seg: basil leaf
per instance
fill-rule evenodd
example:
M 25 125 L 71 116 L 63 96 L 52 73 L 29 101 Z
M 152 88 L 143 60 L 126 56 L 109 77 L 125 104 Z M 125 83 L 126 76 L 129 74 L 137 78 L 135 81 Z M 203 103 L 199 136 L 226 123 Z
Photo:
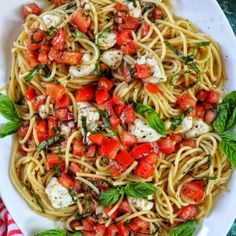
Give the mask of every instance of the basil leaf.
M 236 141 L 236 132 L 234 131 L 226 131 L 220 134 L 220 135 L 222 139 L 227 139 L 232 141 Z
M 4 138 L 6 136 L 16 133 L 18 130 L 22 125 L 23 121 L 18 119 L 16 120 L 14 120 L 0 126 L 0 138 Z
M 24 95 L 21 91 L 19 97 L 17 101 L 15 101 L 15 104 L 19 105 L 23 105 L 25 100 L 25 99 Z
M 53 38 L 56 34 L 58 30 L 56 27 L 52 26 L 46 31 L 43 32 L 48 36 L 48 37 Z
M 77 29 L 76 29 L 73 34 L 73 36 L 75 40 L 76 41 L 81 38 L 84 38 L 85 36 L 82 32 Z
M 71 197 L 73 202 L 77 202 L 76 195 L 75 197 L 75 192 L 71 189 L 69 189 L 68 192 Z
M 103 121 L 104 127 L 105 128 L 111 128 L 110 120 L 109 119 L 109 115 L 107 111 L 106 110 L 102 110 L 100 109 L 98 110 L 100 115 L 101 115 Z
M 185 60 L 186 58 L 183 54 L 181 50 L 177 49 L 176 47 L 172 45 L 173 44 L 168 41 L 164 41 L 164 42 L 170 50 L 171 50 L 178 56 L 182 59 Z
M 188 221 L 172 229 L 168 235 L 169 236 L 192 236 L 195 231 L 197 227 L 197 221 Z
M 87 213 L 90 213 L 90 206 L 89 202 L 90 198 L 91 197 L 88 196 L 84 197 L 84 201 L 85 207 Z
M 236 91 L 233 91 L 227 95 L 224 99 L 223 102 L 231 104 L 233 106 L 235 106 L 236 104 Z
M 84 144 L 85 144 L 89 143 L 87 141 L 87 135 L 88 131 L 87 126 L 87 117 L 83 116 L 82 117 L 81 119 L 82 123 L 82 127 L 84 131 L 83 140 Z
M 78 220 L 84 219 L 92 215 L 90 214 L 92 213 L 85 213 L 83 214 L 79 214 L 74 217 Z
M 225 130 L 229 130 L 229 129 L 233 128 L 234 124 L 235 126 L 236 120 L 236 108 L 235 106 L 226 124 Z
M 100 193 L 99 198 L 100 201 L 103 207 L 104 206 L 106 208 L 117 202 L 124 193 L 124 190 L 121 188 L 117 188 L 109 190 L 108 190 Z
M 227 157 L 235 169 L 236 167 L 236 142 L 226 139 L 223 139 L 220 143 L 220 147 L 222 151 Z
M 134 107 L 136 112 L 141 115 L 143 115 L 145 113 L 154 110 L 152 108 L 146 105 L 139 103 L 134 103 Z
M 149 112 L 148 112 L 147 116 L 147 120 L 150 127 L 157 131 L 159 134 L 164 135 L 166 132 L 165 126 L 162 120 L 159 115 L 160 114 L 157 114 L 154 110 Z
M 176 74 L 171 76 L 169 83 L 171 86 L 174 86 L 179 88 L 179 85 L 175 83 L 175 80 L 179 78 L 179 77 L 184 75 L 187 74 L 192 73 L 190 72 L 192 71 L 188 70 L 182 73 Z
M 41 65 L 35 67 L 28 73 L 29 74 L 25 76 L 24 79 L 26 82 L 30 82 L 37 73 L 42 69 L 44 69 L 46 65 L 45 64 L 41 64 Z
M 61 229 L 50 229 L 52 230 L 47 230 L 40 233 L 33 235 L 36 236 L 84 236 L 84 234 L 82 232 L 78 231 L 73 233 L 69 233 L 68 231 Z
M 61 171 L 59 167 L 60 166 L 54 166 L 53 168 L 55 173 L 58 178 L 61 176 Z
M 39 152 L 43 150 L 44 148 L 53 144 L 59 140 L 60 138 L 60 134 L 58 131 L 55 136 L 45 141 L 42 141 L 37 148 L 38 153 Z
M 69 3 L 66 8 L 66 10 L 73 9 L 71 8 L 76 8 L 77 6 L 77 4 L 75 3 Z
M 144 182 L 140 183 L 136 183 L 128 184 L 124 187 L 125 194 L 128 196 L 139 198 L 146 198 L 150 195 L 154 194 L 157 190 L 157 188 L 155 186 L 148 184 Z

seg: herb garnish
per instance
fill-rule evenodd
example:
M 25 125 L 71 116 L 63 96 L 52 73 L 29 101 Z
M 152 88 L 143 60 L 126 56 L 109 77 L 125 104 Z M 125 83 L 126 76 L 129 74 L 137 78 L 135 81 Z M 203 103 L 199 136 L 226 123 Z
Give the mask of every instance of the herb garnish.
M 25 97 L 23 93 L 21 91 L 20 93 L 17 101 L 15 101 L 15 104 L 19 105 L 23 105 L 25 100 Z
M 77 231 L 73 233 L 71 233 L 65 230 L 61 229 L 50 229 L 52 230 L 47 230 L 40 233 L 33 235 L 36 236 L 84 236 L 84 234 L 82 232 L 78 231 Z
M 43 32 L 48 36 L 48 37 L 53 38 L 56 34 L 58 31 L 58 29 L 56 27 L 52 26 L 46 31 Z
M 77 200 L 75 194 L 75 192 L 73 190 L 69 189 L 68 192 L 71 197 L 73 202 L 76 202 Z
M 169 236 L 192 236 L 195 231 L 196 231 L 197 225 L 198 224 L 197 221 L 188 221 L 184 223 L 183 223 L 180 225 L 176 227 L 172 228 L 168 235 Z
M 87 124 L 87 117 L 83 116 L 82 117 L 81 119 L 82 123 L 82 127 L 84 131 L 84 133 L 83 137 L 84 135 L 83 140 L 84 144 L 88 145 L 86 144 L 88 143 L 87 140 L 87 135 L 88 131 Z
M 46 64 L 42 64 L 40 65 L 35 67 L 31 70 L 29 72 L 24 78 L 24 79 L 26 82 L 30 82 L 33 78 L 40 70 L 45 68 L 47 66 Z
M 111 128 L 110 120 L 109 119 L 109 115 L 107 111 L 105 110 L 99 109 L 98 111 L 102 118 L 103 124 L 104 124 L 104 128 Z
M 55 136 L 47 140 L 41 142 L 37 148 L 38 153 L 39 152 L 42 151 L 45 147 L 49 146 L 57 142 L 60 138 L 60 133 L 61 132 L 57 131 Z
M 59 178 L 61 175 L 61 171 L 59 167 L 60 166 L 54 166 L 53 169 L 55 173 L 57 178 Z
M 81 38 L 84 38 L 85 37 L 84 33 L 83 33 L 77 29 L 76 29 L 73 34 L 73 36 L 75 40 L 76 41 Z

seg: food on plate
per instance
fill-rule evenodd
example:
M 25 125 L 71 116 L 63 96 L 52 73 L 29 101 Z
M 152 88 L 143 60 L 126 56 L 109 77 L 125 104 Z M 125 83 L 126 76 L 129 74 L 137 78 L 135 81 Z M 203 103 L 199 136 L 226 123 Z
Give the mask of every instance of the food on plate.
M 113 1 L 109 0 L 83 0 L 79 1 L 55 0 L 50 3 L 48 8 L 41 9 L 36 3 L 25 4 L 22 8 L 25 23 L 21 33 L 13 45 L 11 78 L 6 95 L 0 93 L 0 113 L 9 121 L 0 128 L 0 138 L 14 133 L 10 170 L 12 183 L 31 208 L 39 214 L 52 219 L 66 221 L 66 230 L 76 233 L 70 235 L 157 235 L 192 235 L 201 221 L 209 214 L 217 194 L 221 190 L 227 190 L 226 184 L 236 164 L 236 136 L 232 129 L 236 122 L 236 91 L 226 94 L 223 88 L 226 77 L 224 64 L 218 44 L 209 36 L 202 33 L 189 21 L 173 15 L 170 1 L 136 0 Z M 54 230 L 51 232 L 66 234 L 64 230 Z

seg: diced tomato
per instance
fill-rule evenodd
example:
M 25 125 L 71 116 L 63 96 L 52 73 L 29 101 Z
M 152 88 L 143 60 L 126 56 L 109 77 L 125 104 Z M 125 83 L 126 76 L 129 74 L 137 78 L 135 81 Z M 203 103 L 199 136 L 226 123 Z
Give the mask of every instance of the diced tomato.
M 211 89 L 208 93 L 207 102 L 211 104 L 218 104 L 220 100 L 221 95 L 220 92 L 212 90 Z
M 124 20 L 124 21 L 119 27 L 120 30 L 132 30 L 136 31 L 139 26 L 139 20 L 136 18 L 132 16 L 127 16 Z
M 65 88 L 61 85 L 53 83 L 47 83 L 46 86 L 46 95 L 51 97 L 49 98 L 51 98 L 53 102 L 57 102 L 56 101 L 61 99 L 65 93 Z
M 116 155 L 115 160 L 121 165 L 127 168 L 131 165 L 133 164 L 134 160 L 134 159 L 128 152 L 124 150 L 125 151 L 121 151 Z
M 55 5 L 58 7 L 64 4 L 65 3 L 64 0 L 53 0 Z
M 28 131 L 29 127 L 28 125 L 26 126 L 21 126 L 17 133 L 19 137 L 24 138 Z
M 104 110 L 107 111 L 107 112 L 109 116 L 114 115 L 114 111 L 112 101 L 112 99 L 110 99 L 103 104 L 99 104 L 99 108 Z
M 133 38 L 132 34 L 130 30 L 123 30 L 119 32 L 117 36 L 116 42 L 118 46 L 122 46 L 124 44 L 133 40 Z
M 206 103 L 206 101 L 203 105 L 205 110 L 209 109 L 213 109 L 213 105 L 209 103 Z
M 177 100 L 177 103 L 183 111 L 185 111 L 192 107 L 195 107 L 196 106 L 196 102 L 194 98 L 187 94 L 185 94 L 181 95 Z
M 75 139 L 73 143 L 73 155 L 80 157 L 81 157 L 85 154 L 85 150 L 84 145 L 82 141 L 83 140 L 77 139 Z
M 201 119 L 203 119 L 204 118 L 205 110 L 203 105 L 201 104 L 197 104 L 195 108 L 195 116 Z
M 129 203 L 125 200 L 123 200 L 117 209 L 119 211 L 117 212 L 127 213 L 131 213 L 132 211 L 129 205 Z
M 160 149 L 161 152 L 165 154 L 170 154 L 174 152 L 175 151 L 175 147 L 176 143 L 175 141 L 169 138 L 163 138 L 158 141 L 158 145 Z
M 64 32 L 62 28 L 59 28 L 57 32 L 53 38 L 52 41 L 52 45 L 55 49 L 62 50 L 65 48 L 65 45 L 67 37 L 66 33 Z
M 206 100 L 208 96 L 208 91 L 203 89 L 202 89 L 198 91 L 196 95 L 196 98 L 199 99 L 197 100 L 202 102 L 206 101 Z
M 47 140 L 48 136 L 47 128 L 47 124 L 46 120 L 40 120 L 35 127 L 36 132 L 38 137 L 39 142 L 41 142 L 45 140 Z
M 130 229 L 134 232 L 138 233 L 140 232 L 144 233 L 145 231 L 149 229 L 150 225 L 150 223 L 145 221 L 144 221 L 138 217 L 134 217 L 136 218 L 133 218 L 129 224 L 128 224 Z
M 36 15 L 40 15 L 42 11 L 40 7 L 35 3 L 29 3 L 31 4 L 23 5 L 21 9 L 21 10 L 25 18 L 29 15 L 32 14 Z
M 78 173 L 82 172 L 82 170 L 80 166 L 78 166 L 80 165 L 74 162 L 70 162 L 70 167 L 69 168 L 72 173 L 76 175 L 76 173 Z
M 108 158 L 113 159 L 115 158 L 117 153 L 119 149 L 119 141 L 116 139 L 112 138 L 108 138 L 104 140 L 101 146 L 101 151 L 100 149 L 101 155 L 102 155 Z
M 37 94 L 36 90 L 33 88 L 28 89 L 25 93 L 25 98 L 30 101 L 35 98 L 36 98 Z
M 109 119 L 112 127 L 112 128 L 116 130 L 119 126 L 120 125 L 120 121 L 119 117 L 118 119 L 116 115 L 112 115 L 112 117 L 111 115 Z
M 98 88 L 101 89 L 108 90 L 108 91 L 113 87 L 113 83 L 108 79 L 104 77 L 100 79 L 98 83 Z
M 25 59 L 31 68 L 33 68 L 39 65 L 40 63 L 38 60 L 38 56 L 36 52 L 28 50 L 25 50 L 23 54 Z
M 132 124 L 134 121 L 136 117 L 136 114 L 132 104 L 130 104 L 126 106 L 125 107 L 122 112 L 121 115 L 121 117 L 120 117 L 122 121 L 126 124 Z
M 141 31 L 142 37 L 143 37 L 147 36 L 148 32 L 149 34 L 150 26 L 144 21 L 143 20 L 141 27 Z
M 44 51 L 40 49 L 38 57 L 38 61 L 42 64 L 48 64 L 48 52 L 46 51 Z
M 145 86 L 147 90 L 151 93 L 156 94 L 159 92 L 160 92 L 158 85 L 153 83 L 147 83 Z
M 63 121 L 68 121 L 68 109 L 66 108 L 60 108 L 62 109 L 57 109 L 55 112 L 55 114 L 58 120 Z
M 128 12 L 126 11 L 120 11 L 116 13 L 115 14 L 114 22 L 117 24 L 118 24 L 118 29 L 121 30 L 120 28 L 120 24 L 122 24 L 125 20 L 128 14 Z
M 139 65 L 140 64 L 135 64 L 134 67 L 136 71 L 135 76 L 136 78 L 141 79 L 145 79 L 151 76 L 153 72 L 152 71 L 151 67 L 147 64 L 143 64 Z
M 31 100 L 32 107 L 35 112 L 37 112 L 39 108 L 39 106 L 45 103 L 46 99 L 44 97 L 38 96 L 34 98 Z
M 39 28 L 34 28 L 30 29 L 30 31 L 28 35 L 27 48 L 32 51 L 34 51 L 40 48 L 41 47 L 41 43 L 43 40 L 45 36 L 44 32 Z
M 57 124 L 57 120 L 56 117 L 52 117 L 48 119 L 48 132 L 49 138 L 54 137 L 56 134 L 55 128 L 56 130 L 58 126 Z
M 68 108 L 72 103 L 70 98 L 69 95 L 65 94 L 64 94 L 61 99 L 56 101 L 55 106 L 56 109 L 64 108 Z
M 136 175 L 145 179 L 147 179 L 153 176 L 154 171 L 158 156 L 156 154 L 152 153 L 152 154 L 141 159 L 141 160 L 137 166 L 134 171 L 135 175 Z
M 96 236 L 104 236 L 106 231 L 106 226 L 104 225 L 98 224 L 94 226 L 94 230 L 96 231 Z
M 122 45 L 121 47 L 121 51 L 126 55 L 130 55 L 130 56 L 135 54 L 136 53 L 138 49 L 138 45 L 133 41 L 129 41 L 131 42 L 127 42 L 127 43 Z
M 80 10 L 76 11 L 73 15 L 71 19 L 71 22 L 83 33 L 87 33 L 87 32 L 89 29 L 92 21 L 90 16 L 88 15 L 84 12 Z
M 125 81 L 125 82 L 129 83 L 132 79 L 132 76 L 130 71 L 127 66 L 123 66 L 121 69 L 121 73 Z
M 152 149 L 152 147 L 150 143 L 143 143 L 145 144 L 141 144 L 137 146 L 132 149 L 131 154 L 134 159 L 139 159 L 147 156 L 151 153 Z
M 207 109 L 205 112 L 204 121 L 208 124 L 210 124 L 215 120 L 216 116 L 216 112 L 212 109 Z
M 64 172 L 60 174 L 62 175 L 58 178 L 58 182 L 66 188 L 70 188 L 74 187 L 75 183 L 75 181 L 69 176 L 65 173 Z
M 95 230 L 81 230 L 81 232 L 82 232 L 84 236 L 96 236 L 96 234 Z
M 127 227 L 120 221 L 116 224 L 116 225 L 119 232 L 119 236 L 129 236 L 129 231 Z
M 130 133 L 125 131 L 122 135 L 121 138 L 123 145 L 126 145 L 124 146 L 129 147 L 135 145 L 137 142 L 138 141 L 136 137 Z
M 194 148 L 196 147 L 196 141 L 194 139 L 188 138 L 190 139 L 185 139 L 181 142 L 181 146 L 188 146 Z
M 184 185 L 181 191 L 183 195 L 199 204 L 203 201 L 205 190 L 204 186 L 206 183 L 207 182 L 200 180 L 202 181 L 191 181 L 185 184 Z
M 84 230 L 92 230 L 95 225 L 92 217 L 88 217 L 84 219 L 82 219 L 82 225 Z
M 118 97 L 114 96 L 112 99 L 112 103 L 113 107 L 114 110 L 117 115 L 121 115 L 122 112 L 125 107 L 125 103 Z
M 48 153 L 47 156 L 47 163 L 50 168 L 55 167 L 53 166 L 58 166 L 60 162 L 60 159 L 58 155 L 54 153 Z
M 106 234 L 104 235 L 109 236 L 116 236 L 119 232 L 119 231 L 116 225 L 114 224 L 110 225 L 109 225 L 106 231 Z
M 94 134 L 90 134 L 88 138 L 89 140 L 95 144 L 100 145 L 101 145 L 105 138 L 105 136 L 101 133 L 98 133 Z
M 155 7 L 155 8 L 152 12 L 152 17 L 157 20 L 162 18 L 163 16 L 163 12 L 161 8 L 159 7 Z
M 129 9 L 128 6 L 120 3 L 116 3 L 115 8 L 117 11 L 127 11 L 128 13 Z
M 187 205 L 189 206 L 185 206 L 181 208 L 178 214 L 178 215 L 181 219 L 188 220 L 192 220 L 196 218 L 197 212 L 197 207 L 193 205 Z
M 96 153 L 97 147 L 96 145 L 89 145 L 86 150 L 85 156 L 86 155 L 88 157 L 94 157 Z
M 84 101 L 89 101 L 93 100 L 95 95 L 95 91 L 94 86 L 90 85 L 87 85 L 82 87 L 76 91 L 76 96 L 75 94 L 76 100 L 77 102 Z
M 114 165 L 111 165 L 110 170 L 112 174 L 113 178 L 117 178 L 121 176 L 122 173 L 121 170 Z
M 103 89 L 98 89 L 97 91 L 96 89 L 95 95 L 97 104 L 102 104 L 108 100 L 110 95 L 109 94 L 107 90 Z
M 175 141 L 176 144 L 181 142 L 183 139 L 183 135 L 180 133 L 176 133 L 172 134 L 169 136 L 171 140 Z

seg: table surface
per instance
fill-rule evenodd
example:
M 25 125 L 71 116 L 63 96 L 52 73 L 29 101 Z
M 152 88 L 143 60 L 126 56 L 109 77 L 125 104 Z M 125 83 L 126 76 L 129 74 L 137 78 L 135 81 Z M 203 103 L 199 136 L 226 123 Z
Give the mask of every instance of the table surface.
M 217 0 L 220 4 L 226 15 L 236 35 L 236 0 Z M 230 231 L 227 236 L 236 236 L 236 219 Z

